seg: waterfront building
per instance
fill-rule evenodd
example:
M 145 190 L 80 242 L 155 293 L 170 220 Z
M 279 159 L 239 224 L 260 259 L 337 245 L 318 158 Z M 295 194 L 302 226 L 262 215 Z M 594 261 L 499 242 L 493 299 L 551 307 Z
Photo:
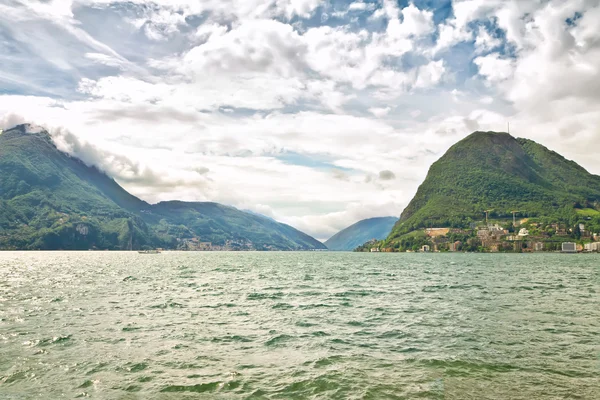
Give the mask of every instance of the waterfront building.
M 576 243 L 569 242 L 565 242 L 563 243 L 562 244 L 562 252 L 565 253 L 575 253 L 577 252 L 577 248 Z

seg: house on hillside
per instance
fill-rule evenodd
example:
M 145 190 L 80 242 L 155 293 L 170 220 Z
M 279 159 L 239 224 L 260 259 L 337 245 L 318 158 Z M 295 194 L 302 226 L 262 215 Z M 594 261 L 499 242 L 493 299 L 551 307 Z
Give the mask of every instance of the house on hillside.
M 525 228 L 521 228 L 519 231 L 518 236 L 521 237 L 529 236 L 529 230 Z
M 544 251 L 544 243 L 540 242 L 536 242 L 535 244 L 534 242 L 533 250 L 536 252 Z
M 504 229 L 498 224 L 489 224 L 488 226 L 488 230 L 493 234 L 500 232 L 503 233 L 504 231 Z
M 424 252 L 430 252 L 430 250 L 431 250 L 429 245 L 424 245 L 423 247 L 422 245 L 421 251 Z

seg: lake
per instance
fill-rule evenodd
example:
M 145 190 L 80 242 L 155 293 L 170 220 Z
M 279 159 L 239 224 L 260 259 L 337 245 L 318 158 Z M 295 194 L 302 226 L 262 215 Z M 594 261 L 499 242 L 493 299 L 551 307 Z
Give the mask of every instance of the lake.
M 386 254 L 303 252 L 277 253 L 173 252 L 144 256 L 135 252 L 0 252 L 0 399 L 61 398 L 132 399 L 478 399 L 598 399 L 600 394 L 600 255 L 522 254 Z

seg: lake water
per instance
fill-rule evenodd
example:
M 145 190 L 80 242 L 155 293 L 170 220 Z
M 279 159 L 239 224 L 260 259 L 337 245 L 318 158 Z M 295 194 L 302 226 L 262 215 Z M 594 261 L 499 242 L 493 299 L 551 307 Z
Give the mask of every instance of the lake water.
M 373 254 L 337 253 L 166 253 L 155 255 L 104 252 L 0 253 L 0 399 L 51 399 L 85 397 L 100 399 L 409 399 L 600 399 L 600 255 Z

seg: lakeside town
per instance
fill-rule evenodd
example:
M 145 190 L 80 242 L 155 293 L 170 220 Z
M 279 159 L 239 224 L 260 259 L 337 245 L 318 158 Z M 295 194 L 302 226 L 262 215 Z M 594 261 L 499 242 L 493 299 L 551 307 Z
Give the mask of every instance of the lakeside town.
M 453 228 L 428 228 L 413 232 L 391 242 L 372 240 L 359 247 L 354 251 L 365 252 L 486 252 L 492 253 L 505 252 L 527 253 L 538 252 L 586 253 L 600 253 L 600 232 L 590 230 L 585 223 L 578 223 L 571 227 L 567 224 L 543 221 L 539 219 L 529 218 L 517 219 L 513 217 L 512 221 L 503 220 L 473 223 L 467 229 Z

